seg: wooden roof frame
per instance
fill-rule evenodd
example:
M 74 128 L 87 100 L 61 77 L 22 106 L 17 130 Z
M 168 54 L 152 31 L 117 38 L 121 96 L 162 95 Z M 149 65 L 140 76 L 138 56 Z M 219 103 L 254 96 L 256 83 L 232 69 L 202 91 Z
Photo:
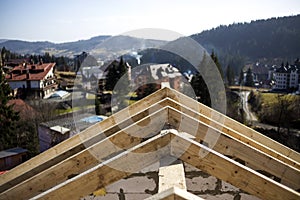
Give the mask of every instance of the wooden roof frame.
M 161 119 L 165 120 L 166 124 L 178 130 L 193 135 L 194 139 L 187 138 L 189 145 L 199 144 L 201 149 L 209 149 L 215 153 L 222 155 L 220 162 L 233 161 L 232 167 L 237 168 L 251 176 L 256 177 L 256 184 L 261 182 L 260 188 L 266 188 L 262 185 L 271 185 L 285 194 L 285 192 L 295 197 L 300 194 L 294 190 L 300 189 L 300 154 L 278 143 L 210 108 L 205 106 L 182 94 L 169 88 L 164 88 L 117 113 L 103 121 L 87 129 L 81 133 L 61 143 L 1 176 L 0 183 L 0 198 L 12 199 L 26 193 L 26 198 L 33 198 L 51 191 L 56 187 L 58 192 L 62 185 L 69 185 L 77 180 L 96 166 L 103 165 L 100 171 L 105 169 L 112 171 L 106 173 L 116 173 L 110 183 L 130 175 L 121 171 L 122 176 L 104 164 L 128 151 L 133 152 L 140 147 L 144 150 L 148 143 L 154 140 L 161 146 L 164 140 L 160 133 L 160 127 L 152 126 L 141 129 L 136 126 L 143 126 L 150 122 L 154 124 L 160 124 Z M 205 166 L 198 166 L 196 161 L 191 161 L 176 151 L 181 147 L 172 141 L 171 145 L 164 145 L 171 149 L 176 145 L 175 149 L 166 155 L 177 155 L 182 160 L 199 168 L 252 194 L 264 198 L 277 198 L 282 196 L 273 191 L 269 194 L 250 184 L 245 185 L 244 180 L 232 181 L 235 171 L 227 178 L 210 169 L 209 163 Z M 205 133 L 208 129 L 212 135 L 216 134 L 220 139 L 210 147 L 210 143 L 198 144 L 205 141 Z M 253 169 L 264 171 L 278 178 L 279 183 L 254 171 Z M 89 150 L 94 148 L 101 152 L 101 158 L 97 155 L 91 155 Z M 83 192 L 89 194 L 101 186 L 98 184 Z M 250 164 L 247 167 L 236 162 L 236 158 Z M 76 191 L 77 197 L 84 194 Z M 160 143 L 154 139 L 159 137 Z M 221 118 L 223 123 L 217 121 Z M 142 132 L 144 137 L 139 137 Z M 59 191 L 57 195 L 63 195 Z M 101 179 L 107 178 L 102 175 Z M 191 124 L 196 125 L 191 128 Z M 145 137 L 150 138 L 145 141 Z M 128 132 L 137 134 L 128 134 Z

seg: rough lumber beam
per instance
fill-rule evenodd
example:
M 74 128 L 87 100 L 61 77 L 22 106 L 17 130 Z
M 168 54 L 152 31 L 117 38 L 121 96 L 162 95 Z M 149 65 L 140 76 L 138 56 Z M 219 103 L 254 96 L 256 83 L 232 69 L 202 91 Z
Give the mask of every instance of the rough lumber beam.
M 128 176 L 132 173 L 139 171 L 148 166 L 158 161 L 164 157 L 170 154 L 170 134 L 163 135 L 159 134 L 140 144 L 88 170 L 79 175 L 60 184 L 33 198 L 34 199 L 74 199 L 79 197 L 83 197 L 89 194 L 98 189 L 106 186 L 112 183 Z M 124 170 L 117 170 L 122 169 Z
M 300 163 L 290 158 L 285 156 L 270 148 L 256 141 L 252 138 L 246 136 L 238 132 L 215 120 L 210 118 L 205 115 L 195 111 L 188 107 L 174 100 L 167 97 L 162 101 L 160 103 L 161 106 L 168 106 L 173 108 L 183 113 L 188 115 L 193 118 L 195 118 L 206 124 L 215 128 L 239 140 L 248 144 L 252 144 L 253 147 L 268 154 L 276 159 L 278 159 L 287 164 L 291 166 L 300 170 Z M 176 124 L 180 125 L 180 122 L 185 119 L 182 118 L 181 119 L 177 119 L 178 123 Z
M 224 155 L 228 156 L 232 158 L 237 158 L 242 161 L 250 165 L 256 169 L 267 172 L 280 179 L 279 181 L 284 184 L 296 190 L 300 189 L 300 170 L 289 165 L 279 160 L 274 158 L 263 152 L 252 147 L 257 142 L 250 139 L 246 142 L 238 140 L 235 138 L 215 128 L 187 115 L 182 112 L 180 112 L 175 109 L 170 107 L 169 110 L 169 123 L 174 126 L 176 130 L 188 133 L 196 137 L 194 141 L 203 142 L 203 140 L 207 146 Z M 208 143 L 204 140 L 208 138 Z M 180 124 L 176 123 L 181 120 Z
M 170 165 L 165 166 L 161 166 L 159 169 L 159 174 L 158 172 L 159 179 L 158 183 L 159 183 L 158 189 L 158 193 L 159 193 L 170 188 L 177 187 L 184 190 L 187 190 L 186 185 L 185 175 L 184 168 L 182 161 L 178 161 Z
M 148 116 L 151 110 L 158 110 L 153 108 L 153 104 L 154 104 L 165 98 L 166 94 L 166 88 L 154 93 L 137 102 L 126 108 L 122 110 L 110 117 L 86 129 L 82 132 L 74 136 L 51 148 L 26 162 L 19 165 L 13 169 L 2 175 L 0 181 L 0 193 L 9 188 L 21 182 L 54 165 L 79 152 L 83 150 L 88 146 L 92 145 L 94 142 L 98 141 L 115 132 L 144 116 Z M 100 135 L 98 134 L 105 131 L 105 134 Z
M 271 149 L 273 149 L 283 155 L 292 159 L 299 163 L 300 163 L 300 154 L 297 152 L 273 140 L 254 130 L 228 117 L 223 114 L 208 107 L 194 100 L 189 97 L 184 95 L 177 91 L 173 89 L 167 88 L 168 89 L 167 96 L 185 105 L 190 108 L 207 116 L 216 121 L 220 120 L 220 123 L 222 123 L 226 126 L 231 128 L 244 135 L 270 148 Z
M 270 148 L 258 142 L 252 138 L 248 137 L 233 129 L 228 127 L 220 122 L 208 117 L 205 115 L 201 113 L 197 112 L 191 108 L 184 106 L 186 105 L 180 104 L 180 103 L 169 98 L 166 98 L 164 102 L 163 101 L 164 105 L 168 105 L 173 108 L 178 110 L 179 111 L 188 115 L 193 118 L 195 118 L 205 123 L 206 124 L 211 126 L 235 138 L 248 144 L 252 144 L 253 147 L 258 149 L 268 154 L 276 159 L 278 159 L 289 165 L 296 168 L 300 170 L 300 163 L 294 160 L 293 159 L 279 153 L 273 149 Z
M 145 199 L 146 200 L 203 200 L 203 199 L 191 193 L 186 191 L 186 190 L 175 187 L 172 187 L 168 189 L 154 195 Z
M 171 133 L 177 136 L 171 140 L 171 155 L 179 158 L 183 161 L 190 164 L 199 169 L 205 172 L 231 184 L 251 194 L 263 199 L 268 199 L 279 200 L 286 199 L 295 200 L 300 199 L 300 193 L 297 192 L 269 178 L 264 176 L 257 172 L 239 163 L 234 161 L 227 157 L 193 140 L 181 135 L 177 133 Z
M 67 180 L 71 177 L 75 176 L 97 164 L 105 161 L 110 157 L 114 156 L 140 143 L 146 139 L 143 138 L 159 133 L 161 130 L 161 123 L 167 121 L 168 112 L 167 108 L 161 108 L 161 109 L 150 115 L 113 134 L 101 141 L 78 153 L 32 177 L 9 189 L 0 194 L 0 199 L 28 199 L 41 193 Z M 145 126 L 149 124 L 151 118 L 151 126 Z M 144 127 L 141 131 L 140 127 Z M 135 134 L 139 132 L 139 136 Z

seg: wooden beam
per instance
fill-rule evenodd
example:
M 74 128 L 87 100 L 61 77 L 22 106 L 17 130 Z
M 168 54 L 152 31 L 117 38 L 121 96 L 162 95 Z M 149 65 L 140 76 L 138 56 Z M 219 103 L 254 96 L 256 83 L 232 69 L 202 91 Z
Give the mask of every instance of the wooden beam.
M 272 199 L 276 200 L 287 199 L 300 199 L 300 194 L 292 189 L 264 176 L 257 172 L 239 163 L 234 161 L 227 157 L 193 140 L 181 135 L 178 133 L 171 133 L 177 137 L 172 139 L 171 144 L 171 155 L 179 158 L 183 161 L 190 164 L 199 169 L 207 173 L 231 184 L 251 194 L 263 199 Z
M 131 125 L 117 132 L 101 141 L 78 153 L 53 166 L 9 189 L 0 194 L 0 199 L 28 199 L 45 191 L 67 180 L 71 177 L 79 174 L 95 165 L 105 161 L 121 152 L 141 143 L 147 137 L 160 133 L 162 123 L 167 122 L 168 108 L 161 108 L 161 109 Z M 151 120 L 151 124 L 149 124 L 149 120 Z M 135 134 L 139 132 L 139 135 Z M 143 127 L 141 131 L 141 127 Z
M 258 142 L 252 138 L 248 137 L 233 129 L 221 123 L 210 118 L 205 115 L 195 111 L 190 108 L 175 101 L 169 98 L 167 98 L 163 105 L 167 105 L 183 113 L 188 115 L 193 118 L 195 118 L 206 124 L 215 128 L 241 141 L 252 145 L 252 147 L 256 148 L 268 154 L 276 159 L 278 159 L 291 166 L 300 170 L 300 163 L 296 161 L 291 158 L 284 155 Z
M 273 149 L 279 153 L 294 160 L 299 163 L 300 163 L 300 154 L 297 152 L 279 143 L 248 127 L 230 118 L 225 115 L 206 106 L 188 97 L 173 89 L 167 88 L 168 89 L 167 94 L 168 97 L 173 99 L 176 101 L 181 103 L 194 110 L 207 116 L 216 121 L 218 121 L 218 120 L 226 126 L 231 128 L 236 131 L 268 147 L 271 149 Z
M 154 104 L 162 100 L 166 95 L 166 89 L 162 89 L 148 96 L 142 100 L 135 103 L 112 116 L 86 129 L 80 133 L 66 140 L 42 153 L 37 156 L 32 158 L 26 162 L 21 164 L 13 169 L 2 175 L 0 181 L 0 193 L 7 189 L 12 187 L 17 184 L 60 162 L 73 155 L 85 149 L 85 148 L 119 130 L 122 128 L 127 126 L 133 122 L 138 120 L 148 115 L 153 111 L 157 110 L 160 108 L 159 104 Z
M 137 172 L 150 165 L 158 161 L 164 157 L 170 154 L 170 141 L 171 135 L 169 134 L 163 135 L 159 135 L 155 136 L 144 142 L 126 151 L 121 153 L 114 157 L 86 171 L 79 175 L 60 184 L 31 199 L 73 199 L 85 196 L 116 181 L 126 177 L 132 173 Z
M 146 200 L 203 200 L 203 199 L 191 193 L 186 191 L 186 190 L 178 188 L 179 187 L 172 187 L 168 189 L 158 193 L 152 196 L 145 199 Z
M 224 155 L 243 161 L 256 170 L 258 169 L 269 173 L 273 175 L 278 178 L 280 182 L 296 190 L 300 189 L 300 170 L 289 165 L 279 160 L 274 158 L 263 152 L 252 147 L 257 142 L 250 139 L 246 142 L 238 140 L 235 138 L 215 128 L 189 116 L 173 108 L 169 108 L 169 123 L 174 126 L 176 130 L 188 133 L 196 137 L 194 140 L 200 142 L 204 142 L 207 146 Z M 180 121 L 180 124 L 177 122 Z
M 245 142 L 248 143 L 248 141 L 256 141 L 255 145 L 254 147 L 269 154 L 269 155 L 286 163 L 298 169 L 300 169 L 300 163 L 295 160 L 292 159 L 292 158 L 282 154 L 275 150 L 257 141 L 251 137 L 246 136 L 240 132 L 227 126 L 221 122 L 220 122 L 213 118 L 210 118 L 204 114 L 200 112 L 196 112 L 194 109 L 180 103 L 169 98 L 166 98 L 166 102 L 163 103 L 167 104 L 172 107 L 193 117 L 197 118 L 201 121 L 220 130 L 225 133 Z
M 159 180 L 158 193 L 159 193 L 170 188 L 177 187 L 184 190 L 187 190 L 186 185 L 185 175 L 184 168 L 182 161 L 176 161 L 175 163 L 165 166 L 161 166 L 159 169 L 159 174 L 158 172 Z

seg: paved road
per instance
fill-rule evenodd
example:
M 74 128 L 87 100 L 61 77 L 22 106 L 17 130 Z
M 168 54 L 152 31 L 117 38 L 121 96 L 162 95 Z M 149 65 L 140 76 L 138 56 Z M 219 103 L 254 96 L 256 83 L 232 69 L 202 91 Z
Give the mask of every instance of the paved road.
M 267 129 L 274 129 L 276 130 L 277 128 L 278 127 L 267 124 L 261 123 L 258 121 L 258 119 L 254 113 L 250 110 L 248 102 L 248 98 L 250 93 L 250 91 L 239 91 L 241 92 L 237 92 L 240 97 L 242 101 L 241 100 L 242 107 L 244 111 L 246 116 L 246 121 L 247 119 L 248 123 L 255 127 L 257 127 Z M 300 136 L 300 130 L 295 129 L 291 129 L 289 130 L 295 134 Z
M 249 108 L 248 102 L 248 98 L 250 93 L 250 91 L 241 91 L 239 94 L 242 101 L 242 106 L 244 111 L 246 115 L 246 120 L 252 122 L 257 122 L 258 120 L 256 116 Z

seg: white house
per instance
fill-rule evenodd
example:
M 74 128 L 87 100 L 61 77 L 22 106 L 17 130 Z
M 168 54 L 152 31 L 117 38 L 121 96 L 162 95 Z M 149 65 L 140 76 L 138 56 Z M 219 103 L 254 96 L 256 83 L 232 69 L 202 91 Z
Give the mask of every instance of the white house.
M 42 98 L 47 95 L 53 92 L 57 88 L 57 84 L 55 80 L 55 74 L 54 76 L 55 67 L 55 63 L 47 63 L 32 65 L 25 63 L 17 66 L 5 76 L 10 86 L 14 91 L 14 95 L 18 95 L 18 93 L 24 93 L 27 95 L 32 96 L 36 98 Z
M 299 86 L 299 77 L 300 69 L 298 66 L 294 65 L 282 65 L 279 67 L 273 66 L 272 68 L 273 70 L 269 73 L 271 74 L 272 73 L 275 84 L 273 85 L 273 89 L 279 90 L 283 90 L 292 89 L 294 90 L 298 88 Z

